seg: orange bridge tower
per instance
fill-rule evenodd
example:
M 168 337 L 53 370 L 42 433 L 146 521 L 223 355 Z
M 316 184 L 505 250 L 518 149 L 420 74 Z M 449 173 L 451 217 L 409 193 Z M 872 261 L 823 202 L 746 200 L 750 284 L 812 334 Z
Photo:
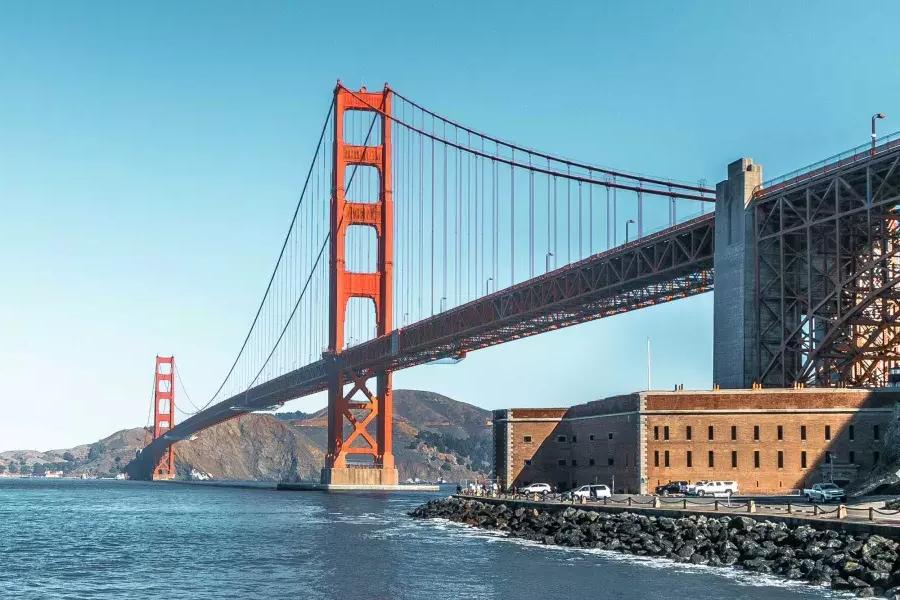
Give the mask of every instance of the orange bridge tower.
M 332 362 L 328 388 L 328 443 L 326 461 L 322 474 L 322 484 L 372 487 L 396 485 L 399 481 L 392 450 L 392 391 L 391 374 L 387 371 L 359 372 L 347 367 L 341 359 L 345 341 L 345 323 L 348 301 L 353 297 L 369 299 L 374 305 L 377 336 L 382 336 L 392 331 L 393 212 L 391 158 L 391 90 L 386 86 L 381 92 L 351 91 L 338 83 L 335 89 L 334 107 L 333 189 L 330 208 L 330 273 L 329 356 Z M 347 230 L 351 226 L 371 227 L 376 233 L 377 257 L 374 272 L 360 273 L 347 271 L 345 248 Z M 354 145 L 346 142 L 344 133 L 345 115 L 351 111 L 363 111 L 373 114 L 380 137 L 378 145 Z M 375 168 L 379 175 L 378 198 L 346 198 L 347 186 L 357 166 Z M 373 394 L 368 380 L 374 377 L 377 384 Z
M 175 401 L 174 378 L 175 361 L 174 356 L 166 357 L 156 356 L 153 402 L 154 420 L 153 441 L 162 436 L 175 426 Z M 159 463 L 154 469 L 152 479 L 157 480 L 173 479 L 175 475 L 174 444 L 169 446 Z

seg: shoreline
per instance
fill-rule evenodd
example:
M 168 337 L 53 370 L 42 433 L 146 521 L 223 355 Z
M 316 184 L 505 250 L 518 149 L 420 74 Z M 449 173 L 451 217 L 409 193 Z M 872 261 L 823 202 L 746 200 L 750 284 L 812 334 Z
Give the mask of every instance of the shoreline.
M 450 497 L 431 501 L 411 511 L 410 516 L 423 519 L 444 519 L 484 530 L 502 533 L 508 537 L 561 547 L 606 550 L 639 557 L 668 559 L 676 562 L 744 570 L 794 582 L 828 586 L 837 591 L 852 593 L 859 597 L 880 597 L 900 599 L 900 542 L 894 537 L 832 529 L 816 529 L 805 523 L 793 526 L 763 518 L 752 518 L 747 514 L 658 516 L 626 511 L 608 512 L 571 506 L 523 507 L 474 499 Z

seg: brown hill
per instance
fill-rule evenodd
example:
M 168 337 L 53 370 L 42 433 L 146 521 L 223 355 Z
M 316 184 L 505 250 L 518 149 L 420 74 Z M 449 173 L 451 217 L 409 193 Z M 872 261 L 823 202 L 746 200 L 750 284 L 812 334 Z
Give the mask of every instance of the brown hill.
M 400 389 L 394 391 L 394 453 L 401 480 L 416 478 L 431 480 L 442 478 L 453 481 L 482 477 L 491 470 L 492 461 L 490 411 L 432 392 Z M 289 423 L 306 432 L 324 448 L 327 428 L 325 408 L 301 419 L 291 419 Z
M 149 438 L 149 434 L 143 427 L 119 431 L 95 443 L 82 445 L 67 449 L 45 451 L 25 450 L 8 451 L 0 453 L 0 472 L 31 472 L 37 468 L 38 472 L 45 470 L 62 470 L 67 474 L 79 476 L 83 473 L 97 475 L 113 475 L 121 471 L 135 455 L 136 449 L 143 447 Z
M 319 476 L 320 465 L 324 462 L 324 450 L 303 431 L 266 414 L 248 414 L 217 425 L 198 434 L 196 440 L 176 445 L 176 467 L 180 478 L 189 478 L 192 472 L 207 474 L 216 479 L 245 480 L 291 480 L 306 479 Z
M 202 474 L 218 479 L 249 480 L 284 480 L 317 479 L 324 462 L 326 435 L 325 415 L 324 410 L 298 419 L 266 414 L 247 414 L 200 432 L 194 440 L 176 444 L 176 466 L 180 477 Z M 401 479 L 416 478 L 434 480 L 440 477 L 453 481 L 476 478 L 490 471 L 491 459 L 490 412 L 434 393 L 414 390 L 395 390 L 394 451 Z M 35 468 L 58 469 L 75 476 L 82 474 L 105 476 L 123 471 L 126 465 L 149 440 L 149 433 L 144 427 L 120 431 L 95 443 L 64 450 L 38 451 L 13 451 L 0 453 L 0 472 Z

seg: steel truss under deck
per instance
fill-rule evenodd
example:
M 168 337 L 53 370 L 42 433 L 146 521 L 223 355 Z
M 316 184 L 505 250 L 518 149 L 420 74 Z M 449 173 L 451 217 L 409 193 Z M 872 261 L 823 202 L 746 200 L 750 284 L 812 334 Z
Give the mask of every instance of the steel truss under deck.
M 380 337 L 346 349 L 338 355 L 328 354 L 320 360 L 250 389 L 190 417 L 165 435 L 153 441 L 129 467 L 132 477 L 145 477 L 171 444 L 215 424 L 251 411 L 270 409 L 287 401 L 327 389 L 329 378 L 337 371 L 350 374 L 353 380 L 362 380 L 380 372 L 390 372 L 537 334 L 710 291 L 713 285 L 714 213 L 710 213 L 494 293 Z
M 756 263 L 757 347 L 758 351 L 757 380 L 766 386 L 789 386 L 795 383 L 820 386 L 884 386 L 887 368 L 900 362 L 900 324 L 897 317 L 900 298 L 900 242 L 897 225 L 900 196 L 900 149 L 892 149 L 805 181 L 780 186 L 773 191 L 762 190 L 754 200 L 754 218 L 757 244 Z

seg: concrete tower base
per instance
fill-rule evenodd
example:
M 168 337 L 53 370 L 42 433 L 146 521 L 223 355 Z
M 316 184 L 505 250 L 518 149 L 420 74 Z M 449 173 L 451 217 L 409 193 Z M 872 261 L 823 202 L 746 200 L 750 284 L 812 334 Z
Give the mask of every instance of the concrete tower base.
M 399 484 L 399 477 L 397 468 L 322 468 L 321 483 L 306 482 L 292 483 L 279 483 L 276 489 L 283 490 L 308 491 L 438 491 L 440 486 L 429 484 Z
M 377 488 L 384 486 L 395 486 L 399 484 L 399 476 L 397 468 L 369 468 L 325 467 L 321 473 L 321 481 L 322 485 L 355 486 Z

